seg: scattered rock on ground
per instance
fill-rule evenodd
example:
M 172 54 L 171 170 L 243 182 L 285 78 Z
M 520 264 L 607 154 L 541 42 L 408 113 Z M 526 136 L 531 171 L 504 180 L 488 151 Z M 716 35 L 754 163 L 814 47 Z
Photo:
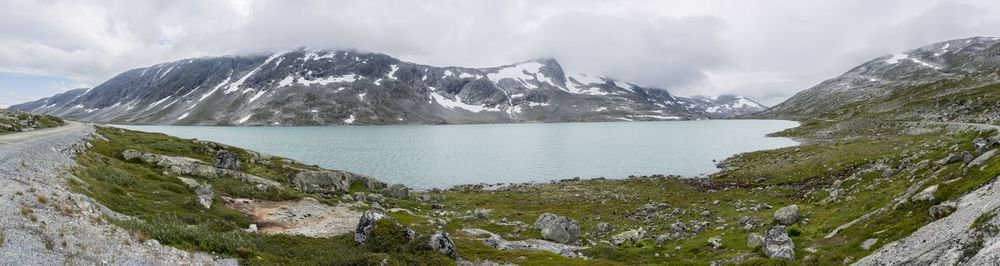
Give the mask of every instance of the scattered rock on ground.
M 721 241 L 721 238 L 717 236 L 711 238 L 709 238 L 707 242 L 713 249 L 717 250 L 723 248 L 723 245 Z
M 786 231 L 786 227 L 782 225 L 777 225 L 771 229 L 768 230 L 764 239 L 764 254 L 770 258 L 775 258 L 793 260 L 795 257 L 794 244 Z
M 764 241 L 764 237 L 761 234 L 757 233 L 749 233 L 748 235 L 747 244 L 748 248 L 753 249 L 758 247 L 763 246 Z
M 614 236 L 610 240 L 612 244 L 617 245 L 622 245 L 626 243 L 634 244 L 640 240 L 645 236 L 646 231 L 640 227 L 639 229 L 635 229 L 626 231 L 618 234 Z
M 431 235 L 430 240 L 430 245 L 432 249 L 442 254 L 445 254 L 456 259 L 457 255 L 457 251 L 454 243 L 447 232 L 437 231 Z
M 945 217 L 949 215 L 957 209 L 957 204 L 953 202 L 947 202 L 940 204 L 936 205 L 929 208 L 929 213 L 933 218 L 938 219 Z
M 796 205 L 790 205 L 777 210 L 774 214 L 774 220 L 782 225 L 789 225 L 793 224 L 798 221 L 799 215 L 799 207 Z
M 865 250 L 870 250 L 873 245 L 877 243 L 878 239 L 876 238 L 871 238 L 866 240 L 861 244 L 861 248 Z
M 934 194 L 938 189 L 938 185 L 932 185 L 912 197 L 911 196 L 911 200 L 916 201 L 932 201 L 935 199 Z
M 201 184 L 195 191 L 198 197 L 198 201 L 200 205 L 201 205 L 206 209 L 210 209 L 211 207 L 214 196 L 214 191 L 210 184 Z
M 568 244 L 576 242 L 580 234 L 580 227 L 578 222 L 569 218 L 549 213 L 542 213 L 533 225 L 541 231 L 543 239 L 554 241 L 559 243 Z
M 613 226 L 610 224 L 605 222 L 601 222 L 603 223 L 600 223 L 596 226 L 597 230 L 597 234 L 602 235 L 608 234 L 614 230 Z
M 379 193 L 387 197 L 401 199 L 408 199 L 410 195 L 410 189 L 401 184 L 393 184 L 381 190 Z

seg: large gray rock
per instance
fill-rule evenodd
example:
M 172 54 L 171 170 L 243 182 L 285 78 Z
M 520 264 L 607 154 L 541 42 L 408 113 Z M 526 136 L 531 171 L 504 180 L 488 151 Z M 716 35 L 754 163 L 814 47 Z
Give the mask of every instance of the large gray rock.
M 996 155 L 997 150 L 990 150 L 985 152 L 967 164 L 971 167 L 972 166 L 984 165 L 982 164 L 984 164 L 990 159 Z
M 455 258 L 457 257 L 457 250 L 454 243 L 447 232 L 437 231 L 431 235 L 430 240 L 430 245 L 432 249 L 438 252 L 449 256 Z
M 790 205 L 777 210 L 774 214 L 774 220 L 782 225 L 789 225 L 793 224 L 798 221 L 799 215 L 799 207 L 796 205 Z
M 207 209 L 211 208 L 214 196 L 214 190 L 210 184 L 201 184 L 195 191 L 197 195 L 199 203 L 205 208 Z
M 362 244 L 366 243 L 373 235 L 372 235 L 380 220 L 386 219 L 390 221 L 401 230 L 403 231 L 410 240 L 416 238 L 417 234 L 413 231 L 405 227 L 393 218 L 382 211 L 374 210 L 369 210 L 363 213 L 358 223 L 355 233 L 355 241 Z
M 794 245 L 793 241 L 787 233 L 784 225 L 777 225 L 771 229 L 768 230 L 764 239 L 764 254 L 770 258 L 774 258 L 794 260 L 795 256 Z
M 408 199 L 410 196 L 410 189 L 401 184 L 393 184 L 381 190 L 379 193 L 387 197 L 401 199 Z
M 574 243 L 578 240 L 580 233 L 580 227 L 578 222 L 569 218 L 549 213 L 542 213 L 533 225 L 541 231 L 543 239 L 550 240 L 558 243 L 569 244 Z
M 186 157 L 178 157 L 139 152 L 139 151 L 128 149 L 122 152 L 123 158 L 128 161 L 138 160 L 144 163 L 156 165 L 166 170 L 167 172 L 179 175 L 186 175 L 205 178 L 217 178 L 229 172 L 224 169 L 219 169 L 211 165 L 206 164 L 199 160 Z
M 297 173 L 293 176 L 291 181 L 293 185 L 297 190 L 308 193 L 332 193 L 349 192 L 352 183 L 356 182 L 360 182 L 364 184 L 369 191 L 377 191 L 385 186 L 385 184 L 372 178 L 342 171 L 324 170 L 318 170 L 316 171 L 304 171 Z
M 219 168 L 237 171 L 240 170 L 240 162 L 238 157 L 235 153 L 225 150 L 218 150 L 213 157 L 213 166 Z

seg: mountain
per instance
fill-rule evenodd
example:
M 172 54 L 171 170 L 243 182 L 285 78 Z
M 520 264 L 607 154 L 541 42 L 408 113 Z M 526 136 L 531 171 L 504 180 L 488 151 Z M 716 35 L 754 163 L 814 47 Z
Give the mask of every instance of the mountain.
M 807 119 L 816 118 L 842 120 L 861 115 L 872 115 L 889 116 L 895 119 L 984 122 L 997 121 L 1000 116 L 996 85 L 1000 77 L 1000 38 L 974 37 L 936 43 L 901 53 L 878 57 L 853 68 L 845 73 L 799 93 L 784 102 L 756 115 L 765 118 Z
M 677 97 L 662 89 L 643 87 L 630 83 L 594 75 L 566 73 L 555 59 L 541 59 L 490 68 L 438 67 L 407 62 L 379 53 L 298 49 L 269 55 L 209 57 L 183 60 L 127 71 L 91 89 L 77 89 L 37 101 L 10 106 L 14 109 L 49 114 L 75 120 L 130 124 L 210 125 L 323 125 L 346 124 L 416 124 L 665 120 L 726 118 L 762 110 L 763 106 L 738 96 L 729 95 L 713 99 Z

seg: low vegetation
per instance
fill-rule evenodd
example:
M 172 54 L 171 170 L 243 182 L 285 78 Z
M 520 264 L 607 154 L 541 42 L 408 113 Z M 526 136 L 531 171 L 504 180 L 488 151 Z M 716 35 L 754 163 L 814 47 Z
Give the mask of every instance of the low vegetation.
M 61 119 L 53 116 L 36 114 L 0 109 L 0 135 L 46 128 L 56 127 L 64 125 L 64 121 Z
M 76 191 L 93 197 L 111 209 L 136 219 L 111 219 L 115 224 L 161 243 L 182 249 L 209 252 L 237 258 L 250 265 L 383 264 L 450 264 L 456 261 L 427 247 L 427 236 L 437 229 L 450 233 L 462 260 L 538 265 L 705 264 L 711 262 L 748 265 L 792 264 L 786 260 L 768 258 L 759 247 L 748 247 L 748 233 L 763 233 L 776 224 L 772 217 L 777 208 L 798 204 L 802 216 L 786 229 L 795 245 L 795 263 L 835 264 L 856 261 L 883 245 L 906 236 L 935 219 L 928 214 L 929 207 L 954 199 L 1000 175 L 1000 166 L 994 157 L 981 167 L 965 167 L 963 163 L 938 163 L 953 154 L 973 150 L 972 139 L 995 136 L 995 131 L 956 131 L 937 126 L 918 126 L 901 122 L 837 122 L 821 120 L 805 122 L 802 127 L 776 134 L 806 141 L 804 145 L 737 155 L 719 164 L 722 170 L 708 178 L 690 179 L 671 176 L 650 176 L 619 179 L 565 180 L 542 184 L 525 184 L 494 187 L 474 185 L 417 193 L 408 198 L 392 198 L 376 203 L 344 198 L 366 190 L 365 185 L 352 184 L 346 193 L 310 194 L 293 189 L 288 179 L 300 169 L 320 169 L 278 157 L 263 158 L 266 163 L 244 163 L 239 170 L 285 184 L 279 188 L 260 191 L 251 184 L 229 177 L 209 179 L 166 173 L 158 167 L 124 159 L 121 152 L 127 149 L 170 156 L 182 156 L 210 162 L 217 144 L 99 126 L 92 149 L 76 157 L 80 165 L 71 184 Z M 381 209 L 422 237 L 407 242 L 404 237 L 387 234 L 388 244 L 360 245 L 350 233 L 328 238 L 246 232 L 255 219 L 216 200 L 209 210 L 201 207 L 195 190 L 177 177 L 189 178 L 212 185 L 216 196 L 281 201 L 312 197 L 327 205 L 350 204 L 354 210 Z M 532 225 L 542 213 L 553 213 L 576 220 L 580 226 L 580 257 L 565 257 L 552 252 L 499 250 L 486 244 L 482 237 L 469 236 L 463 229 L 481 228 L 509 241 L 543 238 L 542 233 Z M 612 237 L 630 230 L 642 230 L 646 234 L 635 243 L 611 244 Z M 939 185 L 931 200 L 903 200 L 931 185 Z M 250 151 L 226 147 L 245 161 L 260 156 Z M 684 233 L 671 235 L 677 222 L 686 225 Z M 597 228 L 602 222 L 614 227 L 610 232 L 599 232 Z M 874 245 L 864 248 L 863 241 L 877 239 Z M 857 219 L 853 225 L 837 229 Z

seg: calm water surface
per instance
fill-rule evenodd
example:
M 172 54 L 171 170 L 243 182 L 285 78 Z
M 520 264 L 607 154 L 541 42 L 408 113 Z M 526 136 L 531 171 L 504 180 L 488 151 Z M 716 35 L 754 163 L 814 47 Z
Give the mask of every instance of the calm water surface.
M 416 188 L 447 187 L 452 185 L 477 183 L 540 182 L 571 177 L 591 178 L 595 177 L 622 178 L 632 175 L 669 174 L 688 176 L 704 175 L 716 171 L 713 160 L 720 160 L 738 153 L 797 145 L 792 139 L 765 137 L 765 134 L 797 126 L 797 122 L 773 120 L 711 120 L 699 121 L 581 123 L 392 126 L 265 127 L 151 126 L 119 126 L 128 129 L 164 133 L 185 138 L 209 140 L 289 158 L 331 169 L 345 170 L 376 177 L 388 183 L 399 183 Z

